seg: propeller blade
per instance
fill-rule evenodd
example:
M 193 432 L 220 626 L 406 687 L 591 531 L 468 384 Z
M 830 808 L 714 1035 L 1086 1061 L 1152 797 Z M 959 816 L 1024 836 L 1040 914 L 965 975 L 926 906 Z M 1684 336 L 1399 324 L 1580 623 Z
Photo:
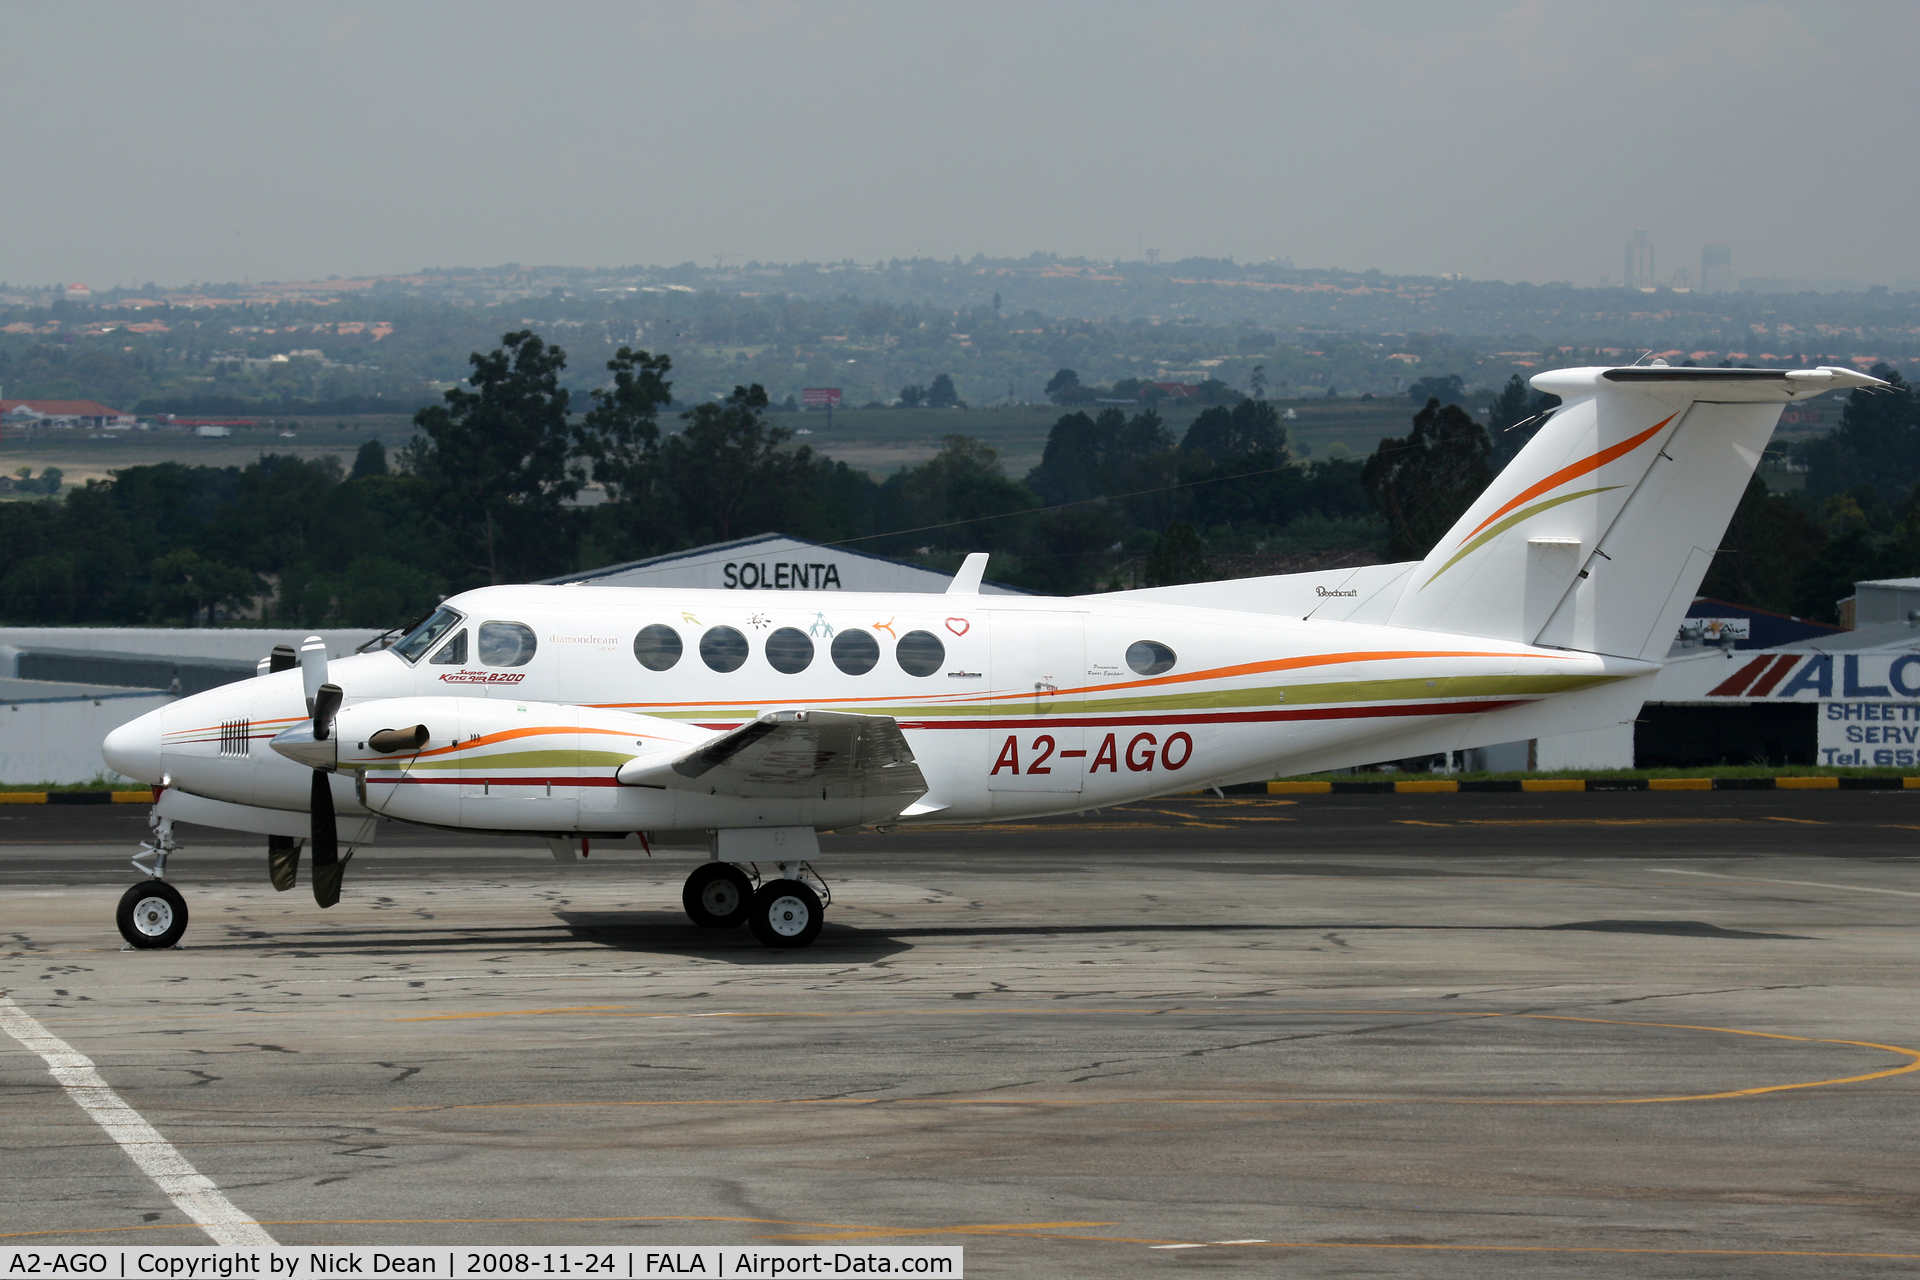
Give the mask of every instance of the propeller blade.
M 312 839 L 312 884 L 316 902 L 323 909 L 338 903 L 345 862 L 339 857 L 336 819 L 329 773 L 316 769 L 312 775 L 310 798 L 310 816 Z
M 269 672 L 274 673 L 292 669 L 300 664 L 294 647 L 283 644 L 274 646 L 267 659 Z
M 310 636 L 301 645 L 297 659 L 302 672 L 306 704 L 311 714 L 315 699 L 321 687 L 327 683 L 327 670 L 328 662 L 325 642 L 319 636 Z
M 311 704 L 314 740 L 325 741 L 330 737 L 334 718 L 343 700 L 343 691 L 338 685 L 327 683 L 320 686 Z
M 296 884 L 301 842 L 296 838 L 284 836 L 268 836 L 268 856 L 270 880 L 276 891 L 286 891 Z

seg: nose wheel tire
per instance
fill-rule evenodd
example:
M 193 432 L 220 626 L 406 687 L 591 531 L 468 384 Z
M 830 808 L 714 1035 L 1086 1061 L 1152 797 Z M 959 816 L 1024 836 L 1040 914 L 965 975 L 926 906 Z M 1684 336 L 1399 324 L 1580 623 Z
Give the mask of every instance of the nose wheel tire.
M 752 881 L 745 872 L 732 863 L 711 861 L 703 864 L 690 874 L 683 888 L 683 908 L 696 926 L 710 928 L 736 927 L 746 920 L 754 892 Z
M 116 913 L 116 924 L 126 942 L 136 949 L 158 949 L 174 947 L 185 933 L 188 923 L 188 911 L 182 895 L 167 882 L 155 879 L 129 888 L 120 900 Z
M 782 879 L 768 882 L 757 891 L 752 900 L 748 923 L 757 940 L 767 947 L 791 948 L 808 946 L 818 935 L 824 922 L 821 900 L 810 887 L 800 881 Z

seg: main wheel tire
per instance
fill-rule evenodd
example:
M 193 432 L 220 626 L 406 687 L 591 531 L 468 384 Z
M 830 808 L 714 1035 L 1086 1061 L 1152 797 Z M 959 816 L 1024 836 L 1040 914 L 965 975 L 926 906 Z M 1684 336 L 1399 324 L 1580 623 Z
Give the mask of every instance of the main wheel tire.
M 695 925 L 708 928 L 736 927 L 747 919 L 749 906 L 754 894 L 752 882 L 746 873 L 732 863 L 711 861 L 703 864 L 688 876 L 683 889 L 683 908 Z
M 818 935 L 823 925 L 823 909 L 819 898 L 809 886 L 797 880 L 781 879 L 765 883 L 753 897 L 748 923 L 757 940 L 767 947 L 790 948 L 808 946 Z
M 133 947 L 139 949 L 158 949 L 174 947 L 185 933 L 188 923 L 188 911 L 182 895 L 168 883 L 155 879 L 131 887 L 122 895 L 116 913 L 116 924 L 124 939 Z

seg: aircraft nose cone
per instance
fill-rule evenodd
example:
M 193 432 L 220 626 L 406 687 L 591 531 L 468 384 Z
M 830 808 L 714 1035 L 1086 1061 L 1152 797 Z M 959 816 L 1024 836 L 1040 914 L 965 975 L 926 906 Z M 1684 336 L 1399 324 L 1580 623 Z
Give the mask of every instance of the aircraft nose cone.
M 158 713 L 150 713 L 112 730 L 102 742 L 102 755 L 107 767 L 123 776 L 156 785 L 162 781 L 161 747 L 162 727 Z

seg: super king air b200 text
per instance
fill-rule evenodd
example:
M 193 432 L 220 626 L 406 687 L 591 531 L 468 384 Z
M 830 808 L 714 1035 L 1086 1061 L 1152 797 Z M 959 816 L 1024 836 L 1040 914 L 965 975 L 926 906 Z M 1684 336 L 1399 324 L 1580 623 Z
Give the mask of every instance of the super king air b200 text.
M 1422 562 L 1065 598 L 979 595 L 985 556 L 971 556 L 946 595 L 507 586 L 457 595 L 388 650 L 331 661 L 319 639 L 262 659 L 260 677 L 183 699 L 113 731 L 103 748 L 110 767 L 161 788 L 140 868 L 152 876 L 121 900 L 119 927 L 135 947 L 170 946 L 186 929 L 186 903 L 165 876 L 175 819 L 266 835 L 271 882 L 290 888 L 304 847 L 318 904 L 337 902 L 347 861 L 383 817 L 441 829 L 542 838 L 562 860 L 578 857 L 595 837 L 639 835 L 655 844 L 705 843 L 711 856 L 688 876 L 682 902 L 697 926 L 749 926 L 767 946 L 806 946 L 822 927 L 817 831 L 858 827 L 1022 819 L 1275 776 L 1615 725 L 1633 720 L 1786 401 L 1879 382 L 1850 370 L 1679 369 L 1657 366 L 1555 370 L 1532 381 L 1565 402 Z

